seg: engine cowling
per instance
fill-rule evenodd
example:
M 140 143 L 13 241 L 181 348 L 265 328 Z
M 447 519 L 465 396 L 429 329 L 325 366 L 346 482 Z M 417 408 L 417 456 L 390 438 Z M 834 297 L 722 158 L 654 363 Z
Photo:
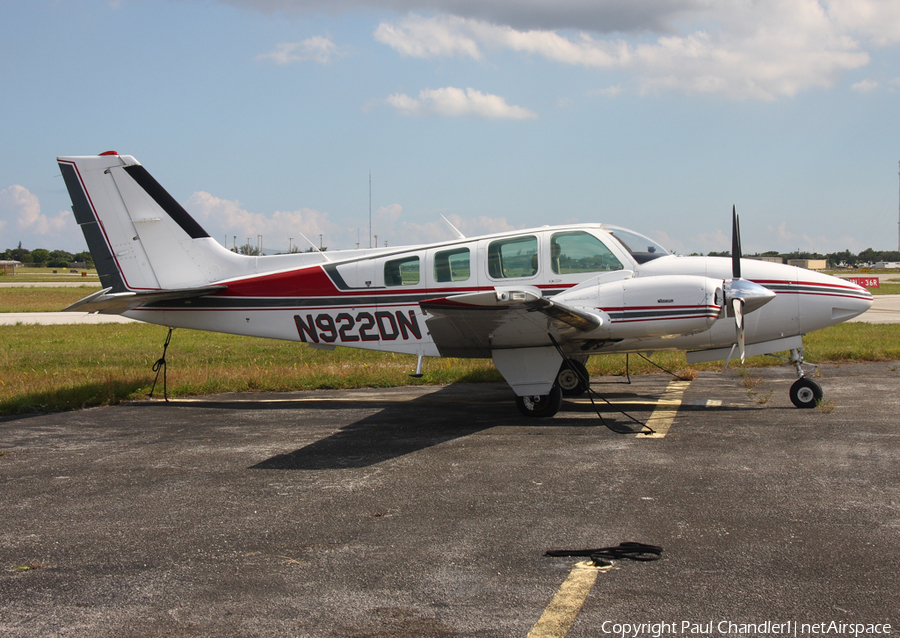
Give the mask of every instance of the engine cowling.
M 642 339 L 674 337 L 694 334 L 708 330 L 717 319 L 721 317 L 724 300 L 722 280 L 690 275 L 662 275 L 649 277 L 631 278 L 594 285 L 594 290 L 582 285 L 555 298 L 564 303 L 570 303 L 600 316 L 603 320 L 601 326 L 591 333 L 590 337 L 620 340 L 632 338 Z

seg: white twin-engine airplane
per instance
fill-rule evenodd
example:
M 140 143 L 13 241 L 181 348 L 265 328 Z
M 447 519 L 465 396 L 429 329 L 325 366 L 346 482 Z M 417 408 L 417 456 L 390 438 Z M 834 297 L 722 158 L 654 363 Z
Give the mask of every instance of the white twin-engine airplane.
M 315 348 L 351 347 L 419 355 L 418 373 L 424 356 L 490 358 L 517 395 L 517 406 L 524 415 L 550 417 L 560 409 L 563 394 L 575 396 L 588 390 L 587 358 L 595 354 L 686 350 L 689 363 L 787 351 L 799 377 L 789 392 L 797 407 L 814 407 L 822 397 L 821 387 L 802 373 L 802 335 L 839 323 L 865 312 L 873 303 L 869 291 L 840 279 L 791 266 L 741 259 L 737 217 L 733 215 L 732 258 L 674 256 L 646 237 L 619 227 L 595 224 L 553 226 L 467 238 L 454 228 L 455 240 L 427 245 L 261 256 L 241 256 L 220 245 L 169 195 L 133 157 L 109 152 L 96 156 L 58 158 L 60 169 L 104 288 L 65 309 L 123 315 L 153 324 L 304 342 Z

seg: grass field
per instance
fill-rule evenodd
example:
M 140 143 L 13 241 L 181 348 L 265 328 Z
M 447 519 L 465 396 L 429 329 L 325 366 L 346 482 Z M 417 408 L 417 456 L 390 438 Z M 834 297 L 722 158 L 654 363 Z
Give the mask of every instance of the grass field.
M 57 312 L 77 301 L 100 290 L 97 286 L 85 286 L 72 287 L 24 287 L 0 288 L 0 312 L 18 313 L 29 312 Z
M 173 397 L 221 392 L 276 391 L 328 388 L 380 387 L 408 384 L 450 383 L 464 381 L 501 381 L 490 360 L 425 359 L 423 380 L 409 378 L 415 366 L 414 356 L 378 353 L 342 348 L 329 352 L 314 350 L 303 344 L 180 329 L 176 330 L 168 353 L 168 393 Z M 161 356 L 167 328 L 145 324 L 108 324 L 93 326 L 6 326 L 0 332 L 0 415 L 58 411 L 110 404 L 147 396 L 154 379 L 151 365 Z M 815 332 L 805 338 L 807 360 L 813 362 L 838 362 L 900 360 L 900 326 L 853 323 Z M 652 359 L 661 366 L 688 376 L 695 370 L 722 370 L 722 362 L 688 366 L 683 353 L 657 353 Z M 625 355 L 591 357 L 588 368 L 592 375 L 624 375 Z M 638 357 L 630 357 L 632 375 L 659 371 Z M 746 365 L 754 367 L 782 364 L 772 357 L 750 357 Z M 156 396 L 162 394 L 161 379 Z

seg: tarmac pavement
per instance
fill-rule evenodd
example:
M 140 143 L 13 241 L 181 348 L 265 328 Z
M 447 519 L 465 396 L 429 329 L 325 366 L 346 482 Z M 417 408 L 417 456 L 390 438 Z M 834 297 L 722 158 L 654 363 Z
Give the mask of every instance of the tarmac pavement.
M 619 430 L 638 426 L 617 410 L 657 425 L 662 437 L 615 433 L 601 424 L 588 401 L 569 401 L 553 419 L 526 419 L 517 414 L 510 389 L 501 384 L 207 396 L 192 400 L 142 402 L 66 413 L 0 419 L 0 635 L 5 637 L 318 636 L 330 637 L 599 636 L 626 634 L 639 636 L 870 635 L 900 627 L 900 578 L 896 553 L 900 536 L 900 433 L 898 429 L 900 362 L 819 367 L 827 399 L 821 409 L 798 410 L 788 402 L 791 367 L 702 373 L 688 385 L 664 375 L 595 380 L 594 387 L 616 405 L 600 410 L 609 425 Z M 652 562 L 615 561 L 612 569 L 584 578 L 575 558 L 547 558 L 545 550 L 609 547 L 627 540 L 662 546 L 662 559 Z

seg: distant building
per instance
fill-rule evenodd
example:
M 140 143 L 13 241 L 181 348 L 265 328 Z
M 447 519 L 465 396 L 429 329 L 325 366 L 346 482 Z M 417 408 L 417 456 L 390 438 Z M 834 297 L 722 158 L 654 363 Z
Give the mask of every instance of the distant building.
M 6 273 L 10 273 L 15 274 L 15 268 L 21 265 L 21 262 L 13 260 L 0 260 L 0 265 Z
M 772 263 L 783 264 L 784 262 L 783 257 L 773 256 L 745 256 L 745 258 L 750 259 L 766 262 Z
M 825 270 L 827 267 L 827 261 L 824 259 L 790 259 L 787 264 L 811 270 Z
M 887 262 L 881 261 L 883 262 L 877 262 L 872 266 L 877 269 L 900 269 L 900 262 Z

